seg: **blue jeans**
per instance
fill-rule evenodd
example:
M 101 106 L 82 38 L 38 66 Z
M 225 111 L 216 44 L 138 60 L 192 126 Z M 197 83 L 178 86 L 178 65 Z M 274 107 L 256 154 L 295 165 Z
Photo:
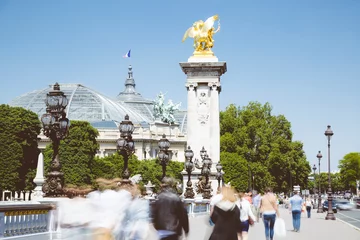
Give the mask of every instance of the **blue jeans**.
M 263 214 L 263 216 L 262 216 L 265 228 L 265 232 L 266 240 L 273 239 L 274 233 L 274 225 L 276 217 L 276 214 Z
M 306 206 L 307 213 L 307 217 L 310 218 L 311 216 L 311 206 Z
M 301 211 L 299 210 L 293 210 L 292 212 L 293 224 L 294 230 L 298 230 L 296 231 L 300 230 L 300 225 Z

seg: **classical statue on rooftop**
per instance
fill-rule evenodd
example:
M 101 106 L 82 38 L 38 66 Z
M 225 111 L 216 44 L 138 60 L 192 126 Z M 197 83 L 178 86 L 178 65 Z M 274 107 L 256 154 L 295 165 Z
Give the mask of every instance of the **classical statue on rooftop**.
M 194 22 L 192 26 L 185 33 L 183 37 L 182 42 L 183 42 L 189 37 L 194 39 L 194 44 L 193 46 L 195 50 L 193 55 L 209 55 L 213 56 L 213 52 L 211 50 L 214 44 L 213 35 L 219 31 L 220 29 L 220 21 L 218 15 L 215 15 L 209 18 L 204 22 L 201 20 Z M 218 23 L 217 28 L 215 31 L 214 25 L 216 20 L 218 20 Z
M 165 104 L 165 98 L 164 94 L 160 92 L 157 96 L 154 103 L 154 114 L 155 118 L 169 124 L 173 124 L 177 121 L 176 120 L 174 116 L 174 113 L 180 109 L 181 103 L 175 104 L 171 101 L 173 100 L 168 100 L 168 104 Z

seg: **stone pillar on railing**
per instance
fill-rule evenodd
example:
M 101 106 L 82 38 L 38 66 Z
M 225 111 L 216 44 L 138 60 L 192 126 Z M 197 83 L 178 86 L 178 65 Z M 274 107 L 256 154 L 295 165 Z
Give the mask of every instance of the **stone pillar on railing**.
M 42 190 L 42 186 L 43 186 L 45 180 L 44 177 L 44 158 L 42 152 L 40 152 L 38 159 L 36 176 L 33 181 L 36 185 L 36 186 L 34 190 L 33 197 L 32 199 L 36 201 L 42 199 L 44 194 Z

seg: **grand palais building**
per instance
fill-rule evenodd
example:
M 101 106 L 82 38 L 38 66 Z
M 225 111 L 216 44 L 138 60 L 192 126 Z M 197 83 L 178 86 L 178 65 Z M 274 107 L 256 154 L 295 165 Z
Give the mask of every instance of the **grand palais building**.
M 184 152 L 186 145 L 186 134 L 187 112 L 181 110 L 177 111 L 174 115 L 176 122 L 170 125 L 159 120 L 155 120 L 154 113 L 154 101 L 143 98 L 141 94 L 136 91 L 134 78 L 131 65 L 129 66 L 128 75 L 125 80 L 125 89 L 115 97 L 109 97 L 104 95 L 81 84 L 64 84 L 60 83 L 60 88 L 67 97 L 69 102 L 66 109 L 67 117 L 70 121 L 75 120 L 87 121 L 100 132 L 97 141 L 100 145 L 97 155 L 103 157 L 116 153 L 116 140 L 120 137 L 120 133 L 118 129 L 119 123 L 124 119 L 126 114 L 128 114 L 135 127 L 133 138 L 135 142 L 135 154 L 140 160 L 156 158 L 158 150 L 158 141 L 164 133 L 171 144 L 170 149 L 170 159 L 180 161 L 184 161 Z M 18 97 L 8 104 L 11 106 L 22 107 L 36 113 L 40 118 L 46 111 L 45 99 L 48 92 L 52 90 L 53 86 L 51 85 L 46 88 L 30 92 Z M 44 149 L 51 141 L 41 133 L 39 137 L 39 148 Z

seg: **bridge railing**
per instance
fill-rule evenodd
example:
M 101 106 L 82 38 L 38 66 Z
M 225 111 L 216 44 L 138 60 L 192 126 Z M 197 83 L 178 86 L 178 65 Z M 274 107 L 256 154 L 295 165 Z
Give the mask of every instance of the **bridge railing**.
M 26 204 L 22 205 L 14 204 L 7 205 L 0 205 L 0 239 L 10 237 L 40 233 L 49 231 L 50 214 L 50 210 L 52 210 L 54 206 L 47 204 Z

